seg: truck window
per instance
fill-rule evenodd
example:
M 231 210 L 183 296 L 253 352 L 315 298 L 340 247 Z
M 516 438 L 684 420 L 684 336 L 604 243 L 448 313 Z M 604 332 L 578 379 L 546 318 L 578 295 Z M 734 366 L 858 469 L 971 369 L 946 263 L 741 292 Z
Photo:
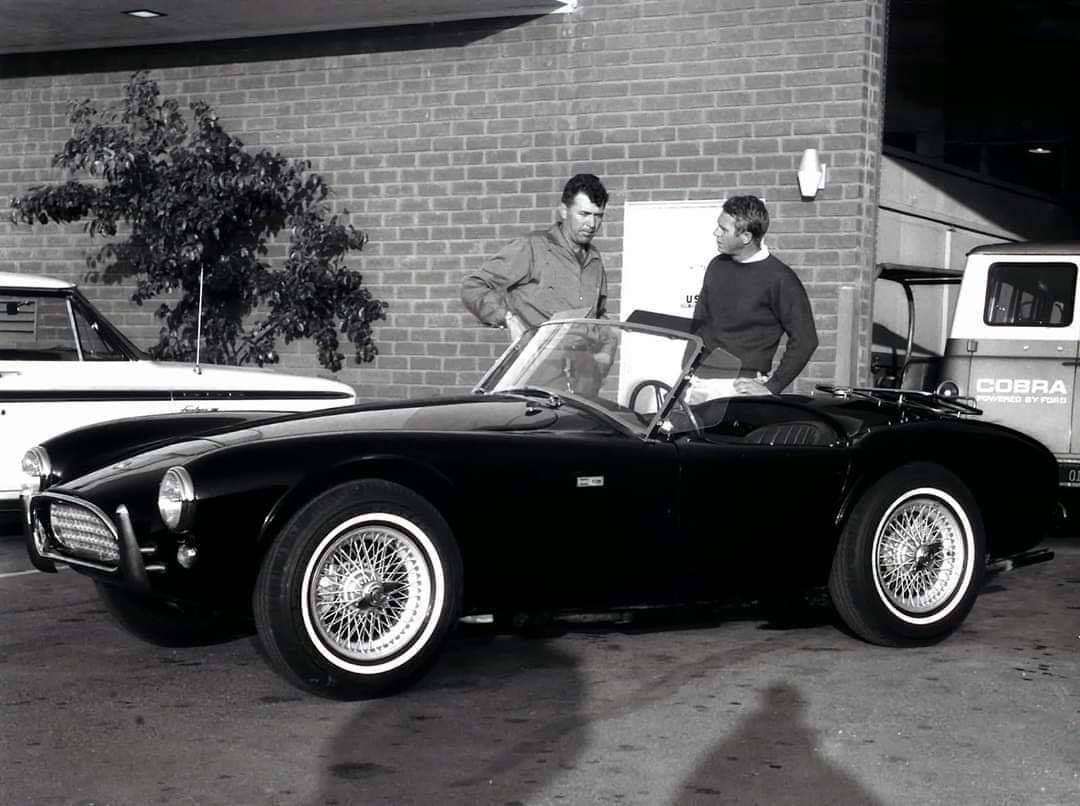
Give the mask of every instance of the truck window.
M 1065 327 L 1072 323 L 1076 284 L 1077 266 L 1071 263 L 1003 263 L 992 263 L 989 269 L 984 319 L 986 325 L 1001 326 L 1026 326 Z

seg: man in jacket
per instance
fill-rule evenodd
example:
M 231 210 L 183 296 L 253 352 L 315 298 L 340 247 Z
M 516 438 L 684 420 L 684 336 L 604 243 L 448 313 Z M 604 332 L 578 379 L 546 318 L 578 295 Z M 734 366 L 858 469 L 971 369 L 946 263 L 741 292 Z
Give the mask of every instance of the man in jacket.
M 601 224 L 608 199 L 608 193 L 599 179 L 593 174 L 577 174 L 565 184 L 558 209 L 558 220 L 546 230 L 538 231 L 513 240 L 474 272 L 464 277 L 461 289 L 461 301 L 474 316 L 487 326 L 508 328 L 513 339 L 560 313 L 571 312 L 583 318 L 602 318 L 606 315 L 607 279 L 601 256 L 592 242 Z M 588 351 L 597 368 L 596 386 L 610 367 L 615 346 L 611 334 L 601 333 L 589 345 Z

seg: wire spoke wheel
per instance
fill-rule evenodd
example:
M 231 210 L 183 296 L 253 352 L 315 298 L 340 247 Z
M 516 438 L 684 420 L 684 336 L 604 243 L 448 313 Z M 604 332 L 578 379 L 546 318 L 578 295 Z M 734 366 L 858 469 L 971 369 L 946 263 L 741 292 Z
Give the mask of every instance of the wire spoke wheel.
M 841 532 L 829 577 L 829 595 L 846 626 L 863 639 L 887 646 L 930 645 L 954 632 L 969 613 L 977 597 L 985 567 L 986 541 L 979 509 L 972 494 L 954 473 L 934 463 L 913 462 L 887 473 L 863 492 Z
M 430 669 L 460 613 L 463 584 L 461 556 L 448 523 L 429 501 L 405 486 L 379 479 L 363 479 L 334 486 L 311 500 L 288 520 L 268 550 L 253 593 L 253 608 L 260 642 L 273 668 L 299 687 L 327 696 L 350 699 L 385 695 L 411 684 Z
M 883 520 L 876 537 L 873 555 L 875 582 L 882 593 L 897 609 L 915 614 L 929 613 L 942 605 L 958 590 L 968 561 L 968 539 L 954 510 L 938 497 L 920 496 L 905 501 L 889 512 Z
M 388 657 L 413 641 L 429 619 L 433 600 L 432 573 L 421 548 L 408 533 L 389 524 L 350 523 L 341 525 L 330 538 L 325 550 L 312 561 L 311 583 L 306 594 L 308 608 L 315 630 L 328 647 L 338 654 L 358 663 L 376 661 Z

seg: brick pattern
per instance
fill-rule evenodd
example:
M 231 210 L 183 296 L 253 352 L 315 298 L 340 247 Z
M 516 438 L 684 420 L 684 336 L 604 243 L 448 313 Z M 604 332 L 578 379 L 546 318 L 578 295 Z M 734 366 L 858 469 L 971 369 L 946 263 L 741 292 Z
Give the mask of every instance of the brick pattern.
M 367 399 L 450 394 L 467 389 L 506 345 L 506 333 L 478 327 L 457 299 L 460 277 L 513 237 L 551 222 L 562 182 L 575 171 L 590 171 L 602 176 L 613 196 L 604 233 L 598 240 L 618 299 L 624 201 L 709 199 L 740 192 L 765 195 L 774 219 L 769 245 L 803 277 L 813 303 L 822 344 L 797 389 L 834 378 L 838 287 L 856 286 L 860 378 L 867 374 L 882 105 L 883 46 L 886 0 L 581 0 L 577 13 L 540 18 L 434 25 L 356 32 L 315 56 L 280 41 L 227 63 L 213 65 L 213 48 L 191 48 L 160 66 L 150 52 L 144 59 L 166 95 L 207 101 L 217 108 L 225 126 L 248 144 L 310 159 L 335 190 L 335 202 L 372 241 L 351 260 L 375 293 L 390 302 L 389 318 L 375 330 L 381 354 L 372 365 L 350 365 L 338 375 Z M 78 72 L 0 79 L 0 195 L 7 197 L 38 183 L 59 179 L 49 162 L 68 135 L 67 103 L 88 96 L 103 100 L 119 97 L 130 69 Z M 92 281 L 84 257 L 95 247 L 79 226 L 16 228 L 5 220 L 0 226 L 2 269 Z M 127 302 L 131 288 L 93 285 L 87 293 L 139 343 L 150 344 L 158 332 L 151 305 L 139 308 Z M 800 201 L 793 173 L 804 148 L 818 148 L 829 165 L 829 185 L 812 204 Z M 279 345 L 285 369 L 323 375 L 308 344 Z

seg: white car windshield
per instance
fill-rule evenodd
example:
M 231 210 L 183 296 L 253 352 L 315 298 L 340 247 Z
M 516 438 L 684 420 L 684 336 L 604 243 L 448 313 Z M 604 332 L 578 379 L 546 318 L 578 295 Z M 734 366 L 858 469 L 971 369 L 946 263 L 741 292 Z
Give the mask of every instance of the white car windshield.
M 636 434 L 646 435 L 653 426 L 656 416 L 663 411 L 673 390 L 680 389 L 684 375 L 698 366 L 702 345 L 698 337 L 662 328 L 601 320 L 568 319 L 552 321 L 522 335 L 500 358 L 474 390 L 488 394 L 513 393 L 530 395 L 555 407 L 569 401 L 599 411 L 617 420 Z M 738 360 L 718 349 L 705 362 L 738 373 Z

